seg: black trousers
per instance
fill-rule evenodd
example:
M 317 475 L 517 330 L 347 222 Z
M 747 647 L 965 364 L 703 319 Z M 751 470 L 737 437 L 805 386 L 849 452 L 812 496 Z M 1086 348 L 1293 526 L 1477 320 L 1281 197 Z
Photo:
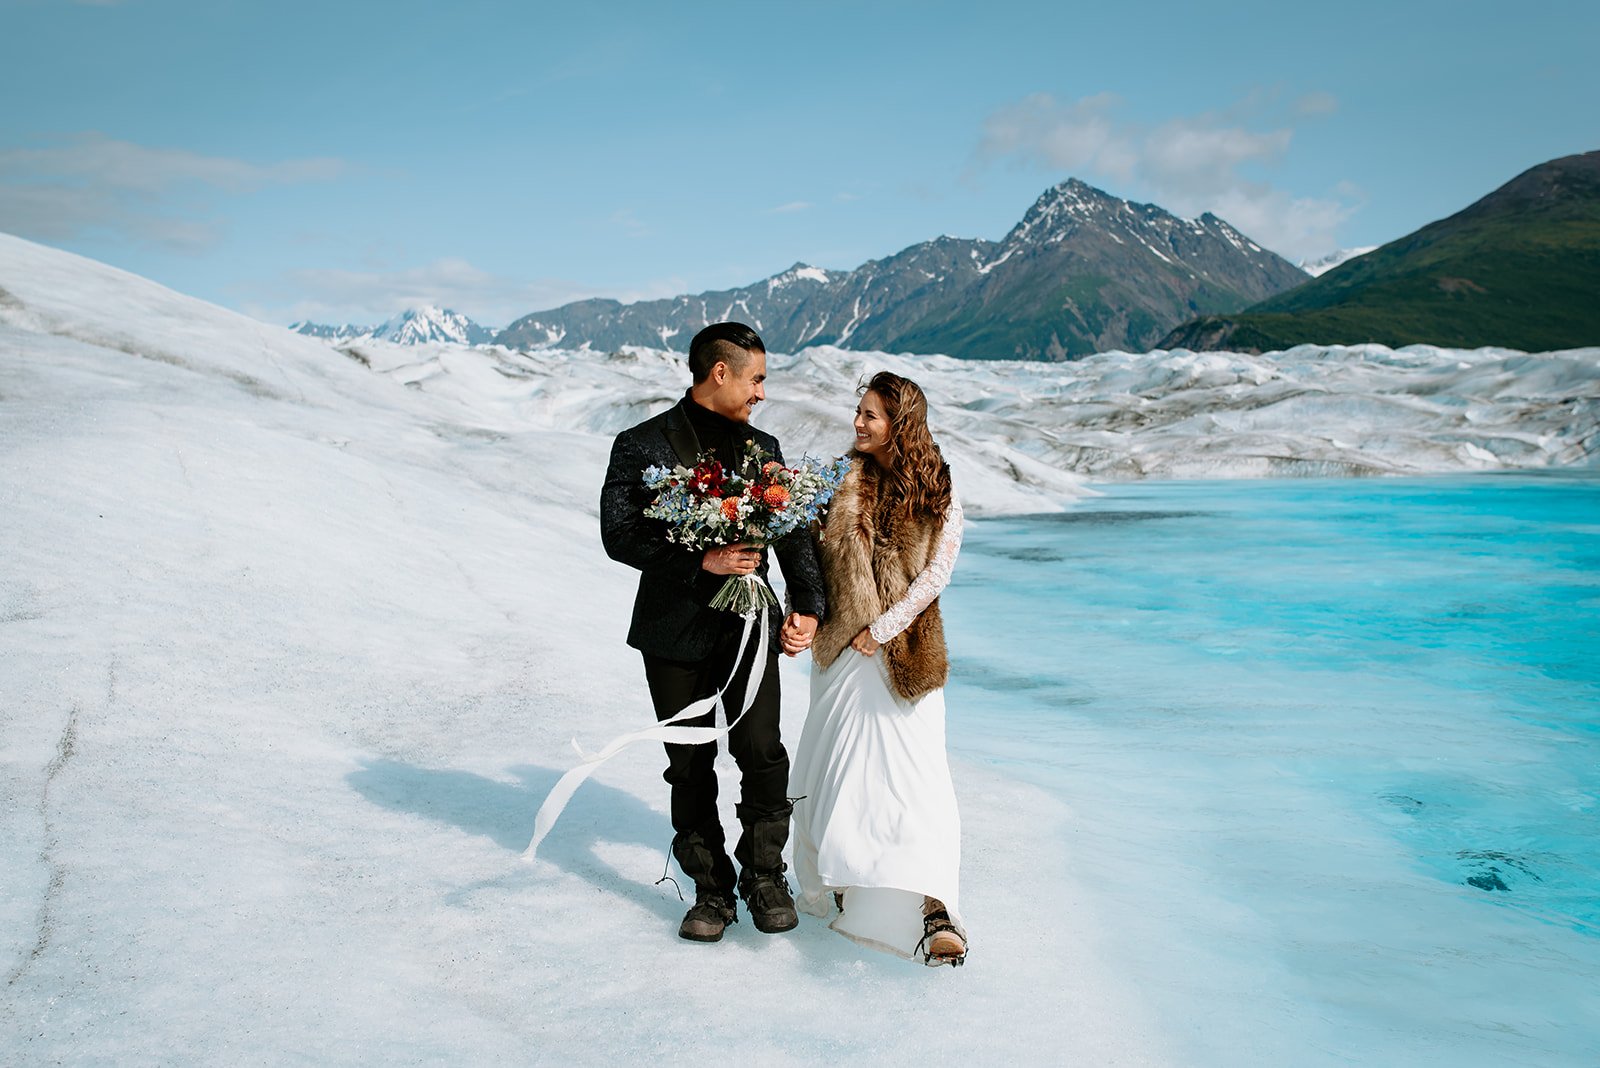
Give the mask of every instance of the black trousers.
M 741 795 L 735 810 L 745 829 L 734 852 L 742 868 L 750 867 L 752 856 L 751 824 L 787 819 L 791 808 L 787 798 L 789 759 L 780 737 L 780 710 L 777 649 L 769 645 L 765 673 L 749 710 L 740 715 L 756 651 L 754 639 L 723 695 L 725 715 L 738 717 L 727 737 L 729 750 L 741 772 Z M 668 766 L 663 777 L 671 785 L 671 819 L 678 834 L 697 832 L 725 858 L 725 840 L 717 810 L 718 786 L 714 766 L 716 742 L 696 744 L 665 744 Z M 694 702 L 711 696 L 730 677 L 743 628 L 733 627 L 706 659 L 684 662 L 643 654 L 646 677 L 658 720 L 668 718 Z M 713 713 L 687 720 L 685 726 L 715 726 Z M 716 882 L 722 883 L 732 867 L 719 863 Z

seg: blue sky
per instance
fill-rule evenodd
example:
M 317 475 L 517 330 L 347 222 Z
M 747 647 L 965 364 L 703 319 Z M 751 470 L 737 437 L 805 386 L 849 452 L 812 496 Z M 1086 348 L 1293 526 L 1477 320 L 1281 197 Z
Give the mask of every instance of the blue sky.
M 1459 209 L 1533 164 L 1600 146 L 1600 80 L 1592 74 L 1600 5 L 1574 2 L 1194 3 L 1013 3 L 599 4 L 584 10 L 533 3 L 359 3 L 0 0 L 0 229 L 84 254 L 262 318 L 374 322 L 422 300 L 450 305 L 490 325 L 583 296 L 639 299 L 747 284 L 801 261 L 845 269 L 942 233 L 999 240 L 1044 188 L 1069 176 L 1191 216 L 1210 209 L 1292 260 L 1345 246 L 1382 243 Z

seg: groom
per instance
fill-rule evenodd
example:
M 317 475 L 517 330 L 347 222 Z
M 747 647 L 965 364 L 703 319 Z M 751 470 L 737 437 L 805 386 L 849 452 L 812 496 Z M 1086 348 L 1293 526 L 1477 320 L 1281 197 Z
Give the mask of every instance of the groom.
M 754 640 L 736 666 L 744 621 L 735 613 L 707 607 L 727 576 L 756 574 L 766 582 L 766 549 L 737 544 L 699 552 L 668 541 L 666 523 L 643 516 L 654 495 L 642 482 L 647 466 L 691 466 L 708 454 L 732 472 L 739 469 L 752 439 L 775 460 L 782 461 L 776 437 L 749 426 L 751 411 L 765 397 L 766 355 L 760 336 L 743 323 L 723 322 L 705 327 L 691 341 L 688 360 L 693 383 L 678 404 L 616 436 L 601 496 L 601 536 L 608 556 L 641 571 L 627 643 L 643 654 L 645 675 L 658 719 L 665 719 L 724 686 L 724 715 L 738 715 L 755 662 Z M 671 851 L 696 888 L 696 899 L 679 928 L 681 938 L 714 943 L 735 920 L 735 886 L 758 930 L 769 933 L 791 930 L 798 922 L 781 855 L 789 834 L 788 757 L 779 735 L 778 644 L 791 656 L 809 647 L 824 610 L 824 587 L 812 535 L 803 528 L 774 543 L 794 609 L 780 625 L 777 608 L 766 611 L 771 644 L 754 700 L 726 737 L 741 774 L 741 798 L 735 810 L 743 829 L 733 853 L 741 868 L 736 881 L 717 807 L 716 743 L 666 744 L 674 837 Z M 713 726 L 714 711 L 683 725 Z

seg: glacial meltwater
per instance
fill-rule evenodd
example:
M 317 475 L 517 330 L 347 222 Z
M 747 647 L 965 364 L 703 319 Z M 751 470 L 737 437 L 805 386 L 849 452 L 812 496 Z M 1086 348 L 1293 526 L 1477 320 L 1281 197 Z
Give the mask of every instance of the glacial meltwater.
M 1066 852 L 1074 876 L 1090 888 L 1110 945 L 1196 1063 L 1600 1064 L 1600 476 L 1523 474 L 1425 479 L 1122 483 L 1064 513 L 972 522 L 944 609 L 952 647 L 949 729 L 952 752 L 1048 787 L 1072 813 L 1040 851 Z M 1011 904 L 1044 925 L 1074 903 L 1046 881 L 1016 888 Z

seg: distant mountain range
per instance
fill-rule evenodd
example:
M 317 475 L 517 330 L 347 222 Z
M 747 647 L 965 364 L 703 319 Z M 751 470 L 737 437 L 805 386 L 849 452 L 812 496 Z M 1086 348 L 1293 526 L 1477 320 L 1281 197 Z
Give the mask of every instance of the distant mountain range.
M 495 337 L 498 343 L 521 349 L 591 346 L 610 350 L 628 344 L 684 349 L 692 335 L 709 322 L 735 318 L 755 327 L 772 350 L 788 352 L 821 343 L 856 349 L 946 354 L 966 358 L 1068 359 L 1110 349 L 1146 350 L 1175 325 L 1196 315 L 1237 310 L 1306 280 L 1308 275 L 1213 215 L 1183 220 L 1154 205 L 1130 203 L 1072 178 L 1046 191 L 1001 242 L 943 236 L 845 272 L 802 264 L 751 286 L 630 304 L 590 299 L 520 318 Z
M 304 321 L 291 324 L 290 329 L 306 335 L 332 341 L 377 339 L 400 344 L 418 344 L 438 342 L 472 345 L 489 343 L 495 338 L 495 331 L 478 325 L 466 316 L 448 309 L 427 305 L 406 310 L 377 327 L 351 325 L 335 326 Z
M 1072 178 L 1046 191 L 1001 242 L 940 236 L 846 272 L 801 264 L 746 287 L 629 304 L 595 298 L 519 318 L 492 340 L 510 348 L 618 348 L 628 344 L 685 350 L 694 333 L 709 323 L 733 318 L 753 325 L 773 351 L 792 352 L 812 344 L 976 358 L 1068 359 L 1111 349 L 1146 350 L 1175 326 L 1198 315 L 1234 312 L 1306 280 L 1307 274 L 1209 213 L 1195 220 L 1181 219 L 1154 205 L 1128 202 Z M 491 340 L 489 332 L 455 312 L 428 308 L 411 310 L 379 327 L 295 323 L 292 329 L 333 342 L 376 337 L 407 344 L 441 340 L 473 345 Z
M 1530 169 L 1463 210 L 1339 266 L 1293 290 L 1273 296 L 1240 313 L 1205 316 L 1177 328 L 1160 341 L 1163 348 L 1216 349 L 1257 352 L 1289 348 L 1300 343 L 1333 344 L 1376 342 L 1391 346 L 1419 343 L 1466 348 L 1500 346 L 1534 352 L 1600 344 L 1600 150 L 1550 161 Z
M 1542 163 L 1460 212 L 1381 247 L 1343 250 L 1296 266 L 1256 244 L 1214 214 L 1183 220 L 1154 205 L 1131 203 L 1071 178 L 1047 190 L 1001 242 L 943 236 L 845 272 L 801 264 L 747 287 L 628 304 L 594 298 L 531 314 L 495 334 L 457 313 L 431 307 L 410 310 L 378 327 L 295 324 L 294 330 L 333 341 L 373 337 L 400 343 L 497 343 L 516 349 L 646 346 L 681 350 L 706 323 L 735 318 L 756 327 L 772 351 L 793 352 L 810 345 L 978 358 L 1071 359 L 1101 351 L 1173 348 L 1266 351 L 1306 343 L 1428 343 L 1446 347 L 1502 346 L 1536 351 L 1600 343 L 1600 151 Z

